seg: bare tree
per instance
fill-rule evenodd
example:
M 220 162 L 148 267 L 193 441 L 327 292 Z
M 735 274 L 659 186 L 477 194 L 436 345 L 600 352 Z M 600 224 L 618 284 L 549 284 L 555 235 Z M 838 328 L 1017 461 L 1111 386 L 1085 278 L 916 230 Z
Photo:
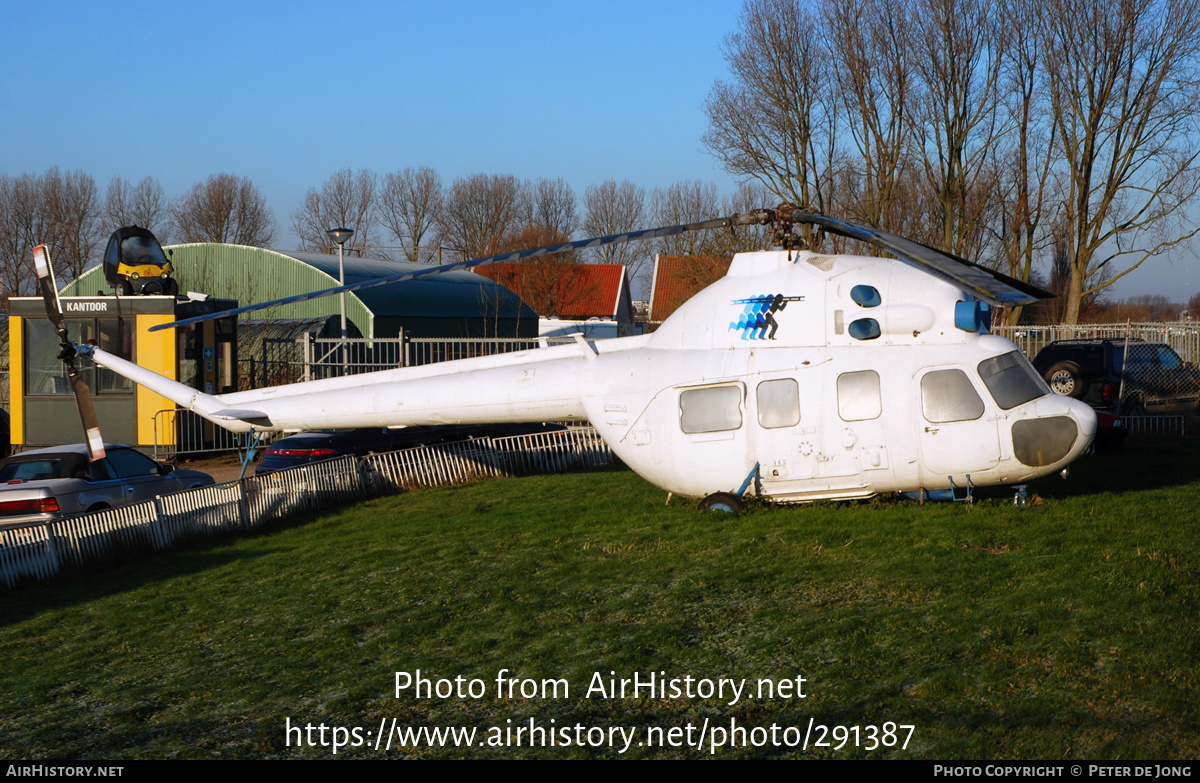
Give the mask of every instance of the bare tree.
M 302 206 L 292 215 L 293 228 L 300 241 L 300 251 L 331 254 L 337 253 L 337 245 L 326 232 L 332 228 L 348 228 L 355 232 L 345 246 L 346 252 L 356 252 L 359 256 L 380 255 L 377 233 L 376 200 L 376 177 L 373 172 L 362 170 L 356 173 L 346 167 L 332 175 L 319 190 L 310 187 Z
M 52 225 L 42 197 L 42 182 L 40 177 L 26 173 L 18 177 L 0 176 L 0 224 L 5 227 L 0 233 L 0 282 L 8 295 L 21 295 L 33 293 L 35 285 L 31 251 L 33 247 L 51 239 Z M 52 254 L 52 260 L 58 268 L 55 273 L 62 274 L 61 262 Z
M 136 225 L 148 229 L 154 233 L 161 243 L 166 244 L 170 241 L 167 209 L 162 187 L 156 180 L 148 176 L 143 179 L 135 186 L 118 176 L 112 179 L 107 189 L 102 210 L 101 219 L 109 231 L 125 226 Z
M 382 222 L 403 246 L 407 260 L 414 263 L 427 262 L 435 258 L 435 250 L 422 250 L 422 243 L 427 236 L 436 230 L 443 203 L 443 188 L 440 176 L 431 168 L 424 167 L 419 169 L 406 168 L 402 171 L 386 174 L 380 194 L 380 214 Z
M 1200 294 L 1194 294 L 1188 301 L 1186 307 L 1186 317 L 1190 320 L 1195 320 L 1200 317 Z
M 83 171 L 60 172 L 56 167 L 43 174 L 41 185 L 43 207 L 51 226 L 50 235 L 44 240 L 49 242 L 55 263 L 60 266 L 68 279 L 77 278 L 88 265 L 98 242 L 98 202 L 97 189 L 94 179 Z
M 837 104 L 831 99 L 830 56 L 823 46 L 822 24 L 802 0 L 745 0 L 737 30 L 725 40 L 725 57 L 733 76 L 732 81 L 717 81 L 704 104 L 710 125 L 702 140 L 706 148 L 735 176 L 754 178 L 783 200 L 801 207 L 825 211 L 830 203 L 837 122 Z
M 439 223 L 441 242 L 461 251 L 466 258 L 478 258 L 496 253 L 518 228 L 526 211 L 525 203 L 526 193 L 521 183 L 512 175 L 496 175 L 476 174 L 455 181 L 448 191 Z
M 483 273 L 519 292 L 521 298 L 542 316 L 565 317 L 572 307 L 596 294 L 594 280 L 578 272 L 575 251 L 541 256 L 510 265 L 494 274 Z M 568 242 L 572 237 L 562 231 L 532 222 L 518 229 L 497 244 L 494 253 L 512 252 Z
M 31 251 L 37 244 L 48 244 L 57 279 L 63 282 L 78 277 L 91 261 L 98 241 L 98 199 L 94 179 L 83 171 L 64 172 L 52 167 L 40 176 L 24 174 L 19 177 L 0 176 L 0 224 L 5 228 L 0 234 L 0 282 L 9 294 L 33 293 L 35 283 Z
M 914 36 L 917 48 L 915 62 L 922 92 L 915 127 L 915 142 L 920 154 L 932 203 L 936 206 L 939 231 L 929 238 L 933 244 L 964 257 L 974 257 L 982 253 L 992 176 L 996 173 L 989 166 L 988 152 L 999 132 L 997 125 L 998 85 L 1000 77 L 1002 38 L 997 10 L 986 0 L 914 0 Z
M 669 226 L 712 219 L 720 216 L 719 197 L 715 184 L 698 181 L 682 181 L 674 184 L 665 189 L 656 189 L 651 195 L 649 208 L 651 223 L 655 226 Z M 657 252 L 672 255 L 699 255 L 714 252 L 712 232 L 687 232 L 660 239 L 655 242 Z
M 837 52 L 838 67 L 833 69 L 836 91 L 844 110 L 845 126 L 858 151 L 857 159 L 843 170 L 853 178 L 842 193 L 841 206 L 848 216 L 888 231 L 905 230 L 903 217 L 907 214 L 902 183 L 912 155 L 913 106 L 916 77 L 912 47 L 911 0 L 826 0 L 824 10 L 829 50 Z
M 590 237 L 617 235 L 649 227 L 646 223 L 646 199 L 645 190 L 626 180 L 619 184 L 612 178 L 598 185 L 591 185 L 586 188 L 584 198 L 583 232 Z M 626 265 L 631 282 L 644 282 L 650 272 L 652 255 L 644 243 L 625 242 L 606 245 L 589 251 L 589 260 L 596 263 L 621 264 Z
M 210 242 L 265 246 L 274 238 L 275 220 L 262 195 L 249 179 L 222 173 L 210 176 L 205 182 L 197 183 L 189 192 L 172 203 L 169 210 L 173 230 L 181 242 Z
M 1195 0 L 1056 0 L 1041 8 L 1049 89 L 1063 165 L 1067 251 L 1071 272 L 1064 318 L 1069 323 L 1077 323 L 1086 296 L 1110 285 L 1149 259 L 1193 237 L 1200 228 L 1188 224 L 1184 210 L 1200 189 L 1200 172 L 1197 167 L 1197 121 L 1200 116 L 1198 49 L 1200 45 L 1200 4 Z
M 1066 312 L 1071 281 L 1071 267 L 1069 249 L 1069 226 L 1060 222 L 1051 233 L 1049 239 L 1049 275 L 1044 281 L 1035 272 L 1030 281 L 1047 289 L 1055 297 L 1030 306 L 1037 321 L 1045 323 L 1060 324 L 1065 322 Z M 1103 307 L 1105 303 L 1101 301 L 1101 291 L 1093 291 L 1085 296 L 1081 308 L 1081 313 L 1089 313 Z
M 1001 267 L 1011 276 L 1028 282 L 1032 280 L 1036 261 L 1051 238 L 1042 226 L 1059 220 L 1052 198 L 1055 193 L 1053 175 L 1055 127 L 1045 82 L 1043 40 L 1037 31 L 1036 0 L 1008 0 L 1000 5 L 1000 14 L 1005 21 L 1001 29 L 1006 38 L 1002 50 L 1001 93 L 1006 96 L 1001 108 L 1007 116 L 1007 137 L 990 152 L 999 175 L 996 180 L 996 213 L 992 222 L 1001 257 Z M 1020 323 L 1022 307 L 1015 307 L 1000 316 L 1012 324 Z M 1059 262 L 1057 243 L 1053 257 L 1052 281 Z
M 541 226 L 553 233 L 567 238 L 561 241 L 569 241 L 578 226 L 577 209 L 577 200 L 572 189 L 562 178 L 552 180 L 542 179 L 526 184 L 525 221 L 528 225 Z
M 707 252 L 717 257 L 730 256 L 736 253 L 760 250 L 770 247 L 772 232 L 771 227 L 751 225 L 711 232 L 706 241 Z M 720 211 L 720 215 L 730 215 L 743 214 L 759 209 L 772 206 L 773 194 L 759 183 L 753 181 L 741 182 L 734 192 L 724 197 Z

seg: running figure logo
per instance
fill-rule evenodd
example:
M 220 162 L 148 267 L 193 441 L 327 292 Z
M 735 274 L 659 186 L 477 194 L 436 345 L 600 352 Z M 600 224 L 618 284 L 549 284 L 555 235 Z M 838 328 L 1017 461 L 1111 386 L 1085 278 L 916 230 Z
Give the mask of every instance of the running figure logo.
M 783 310 L 788 302 L 805 301 L 803 296 L 785 297 L 781 294 L 767 294 L 745 299 L 733 300 L 731 304 L 741 304 L 746 305 L 738 320 L 730 323 L 729 330 L 742 332 L 741 340 L 753 340 L 774 339 L 779 325 L 773 315 L 778 311 Z

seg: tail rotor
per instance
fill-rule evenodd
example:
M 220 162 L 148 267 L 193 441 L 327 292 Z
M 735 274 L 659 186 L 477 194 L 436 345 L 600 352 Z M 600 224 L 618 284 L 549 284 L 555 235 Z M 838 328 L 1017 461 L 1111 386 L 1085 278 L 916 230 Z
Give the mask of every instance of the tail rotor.
M 90 459 L 94 461 L 105 458 L 104 446 L 90 391 L 85 381 L 79 375 L 75 364 L 76 348 L 69 339 L 50 261 L 49 248 L 43 243 L 33 249 L 38 285 L 49 319 L 53 325 L 60 340 L 60 350 L 57 358 L 64 362 L 81 418 Z

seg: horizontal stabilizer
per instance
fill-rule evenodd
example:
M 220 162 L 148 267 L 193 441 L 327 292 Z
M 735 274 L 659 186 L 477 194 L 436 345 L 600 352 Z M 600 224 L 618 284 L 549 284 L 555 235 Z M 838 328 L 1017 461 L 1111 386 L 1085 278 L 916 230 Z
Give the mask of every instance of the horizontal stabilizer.
M 243 409 L 223 409 L 207 415 L 212 419 L 229 420 L 229 421 L 236 420 L 259 426 L 271 426 L 271 422 L 267 414 L 259 411 Z

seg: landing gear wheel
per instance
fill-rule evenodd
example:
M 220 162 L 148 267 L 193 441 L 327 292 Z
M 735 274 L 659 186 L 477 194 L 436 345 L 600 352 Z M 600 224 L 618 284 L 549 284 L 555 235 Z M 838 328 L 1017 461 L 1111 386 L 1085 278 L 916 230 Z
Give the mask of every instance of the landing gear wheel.
M 1081 367 L 1076 363 L 1068 361 L 1063 361 L 1055 364 L 1045 373 L 1044 377 L 1050 387 L 1055 393 L 1077 399 L 1082 399 L 1087 392 L 1088 384 Z
M 727 513 L 736 514 L 743 510 L 745 506 L 742 500 L 732 493 L 721 492 L 714 493 L 704 498 L 698 505 L 698 509 L 702 511 L 715 511 Z

